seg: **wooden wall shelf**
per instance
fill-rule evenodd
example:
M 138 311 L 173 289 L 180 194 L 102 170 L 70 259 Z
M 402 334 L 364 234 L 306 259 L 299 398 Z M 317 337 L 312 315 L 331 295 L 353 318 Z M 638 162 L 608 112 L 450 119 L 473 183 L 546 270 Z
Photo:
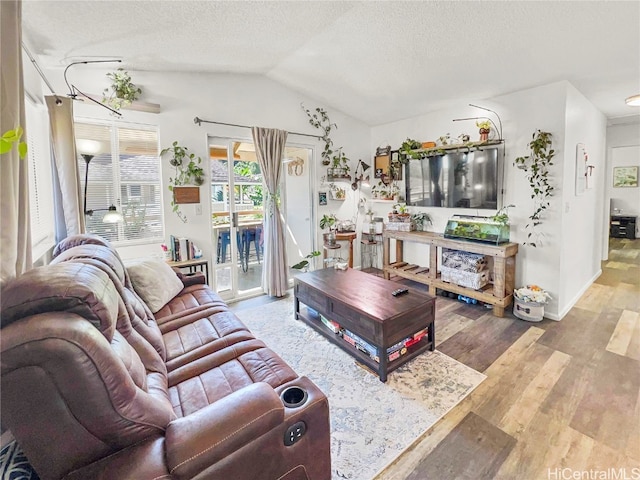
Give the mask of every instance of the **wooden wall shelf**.
M 493 314 L 500 317 L 504 316 L 504 310 L 512 303 L 515 278 L 515 260 L 519 244 L 510 242 L 497 245 L 492 245 L 452 239 L 445 239 L 442 234 L 436 234 L 432 232 L 417 232 L 383 231 L 383 269 L 385 278 L 389 279 L 393 275 L 423 283 L 429 286 L 430 293 L 435 294 L 431 289 L 438 288 L 466 296 L 488 304 L 493 305 Z M 443 281 L 437 271 L 438 267 L 438 253 L 437 248 L 447 248 L 490 256 L 493 260 L 492 274 L 493 282 L 478 290 L 468 288 L 451 283 Z M 429 266 L 425 267 L 408 263 L 403 261 L 403 251 L 404 241 L 430 245 Z M 391 263 L 390 240 L 396 239 L 395 262 Z

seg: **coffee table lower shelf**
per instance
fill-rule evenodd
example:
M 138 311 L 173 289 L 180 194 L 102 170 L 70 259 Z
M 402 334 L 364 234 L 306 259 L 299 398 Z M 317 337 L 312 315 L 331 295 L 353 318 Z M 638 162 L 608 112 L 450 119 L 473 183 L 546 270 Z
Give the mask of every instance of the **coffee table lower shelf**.
M 434 322 L 427 324 L 428 334 L 415 344 L 407 348 L 407 352 L 394 360 L 385 362 L 377 362 L 369 356 L 345 341 L 342 337 L 340 333 L 333 333 L 320 321 L 319 317 L 315 317 L 310 315 L 306 307 L 302 308 L 302 301 L 300 304 L 300 311 L 296 312 L 296 319 L 301 320 L 312 328 L 321 335 L 350 355 L 357 361 L 365 366 L 377 374 L 382 382 L 386 382 L 388 374 L 404 364 L 427 350 L 435 351 L 434 336 L 433 332 Z M 374 344 L 380 351 L 386 351 L 386 349 Z

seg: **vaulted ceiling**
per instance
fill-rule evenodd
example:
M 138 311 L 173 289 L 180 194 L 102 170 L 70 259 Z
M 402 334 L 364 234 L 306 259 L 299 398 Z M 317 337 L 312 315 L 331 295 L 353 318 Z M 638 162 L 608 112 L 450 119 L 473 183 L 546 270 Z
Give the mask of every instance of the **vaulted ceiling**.
M 61 69 L 72 61 L 119 57 L 128 71 L 174 71 L 261 74 L 313 98 L 321 104 L 342 111 L 372 126 L 437 110 L 454 101 L 474 101 L 560 80 L 568 80 L 608 117 L 640 117 L 639 109 L 626 106 L 623 99 L 640 92 L 640 2 L 587 1 L 583 2 L 559 1 L 522 2 L 518 1 L 268 1 L 264 2 L 178 1 L 23 1 L 23 31 L 25 40 L 41 67 Z

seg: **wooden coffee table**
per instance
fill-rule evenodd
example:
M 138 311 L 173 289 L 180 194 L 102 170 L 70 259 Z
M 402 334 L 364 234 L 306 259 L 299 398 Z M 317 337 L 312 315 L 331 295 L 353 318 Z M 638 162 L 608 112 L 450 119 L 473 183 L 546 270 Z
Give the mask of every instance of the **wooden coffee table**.
M 391 292 L 399 288 L 407 288 L 400 284 L 353 269 L 341 270 L 328 268 L 302 274 L 295 278 L 294 292 L 295 296 L 295 317 L 309 325 L 322 335 L 378 374 L 381 381 L 386 382 L 388 373 L 425 351 L 435 349 L 435 332 L 434 325 L 435 297 L 408 287 L 409 293 L 394 297 Z M 336 333 L 322 322 L 321 316 L 340 325 L 332 327 Z M 394 347 L 390 360 L 387 352 L 390 347 Z M 426 329 L 426 336 L 419 335 Z

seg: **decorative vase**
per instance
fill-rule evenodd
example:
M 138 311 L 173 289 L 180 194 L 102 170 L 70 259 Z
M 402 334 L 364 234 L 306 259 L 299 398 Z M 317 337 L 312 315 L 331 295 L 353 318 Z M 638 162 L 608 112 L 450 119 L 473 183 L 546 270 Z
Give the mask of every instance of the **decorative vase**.
M 490 131 L 489 129 L 481 129 L 479 130 L 480 136 L 480 140 L 481 142 L 485 142 L 488 141 L 488 138 Z

